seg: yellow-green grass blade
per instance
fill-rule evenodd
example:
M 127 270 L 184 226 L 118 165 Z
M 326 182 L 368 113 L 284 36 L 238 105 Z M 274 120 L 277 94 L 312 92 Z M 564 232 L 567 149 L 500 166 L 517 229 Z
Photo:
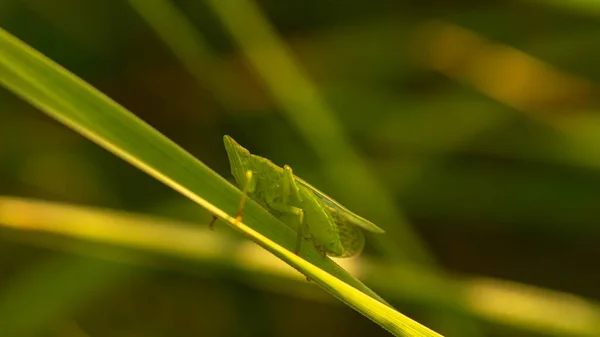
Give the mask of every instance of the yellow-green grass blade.
M 49 115 L 194 201 L 233 226 L 261 246 L 310 278 L 327 291 L 386 329 L 398 336 L 440 336 L 434 332 L 392 309 L 376 294 L 332 261 L 323 257 L 312 247 L 305 248 L 302 259 L 289 251 L 295 244 L 295 233 L 253 202 L 249 201 L 246 206 L 244 222 L 250 224 L 238 223 L 228 214 L 234 214 L 240 199 L 240 191 L 170 140 L 85 82 L 36 51 L 4 30 L 0 29 L 0 83 Z
M 146 215 L 6 196 L 0 196 L 0 227 L 23 232 L 0 232 L 9 241 L 21 242 L 53 250 L 71 252 L 100 259 L 141 266 L 173 268 L 168 259 L 144 258 L 139 252 L 149 251 L 157 256 L 178 258 L 196 262 L 177 269 L 183 272 L 197 274 L 192 266 L 223 265 L 229 274 L 231 270 L 245 275 L 242 280 L 263 289 L 265 278 L 269 278 L 267 290 L 305 298 L 309 292 L 304 291 L 309 285 L 290 268 L 281 268 L 281 262 L 250 242 L 242 244 L 219 231 L 211 231 L 207 228 L 199 229 L 194 224 Z M 458 313 L 461 317 L 470 317 L 496 325 L 508 326 L 524 332 L 553 336 L 570 336 L 591 337 L 600 335 L 600 304 L 572 293 L 565 293 L 504 280 L 468 275 L 443 276 L 417 265 L 394 265 L 387 262 L 363 258 L 345 262 L 347 267 L 368 278 L 369 282 L 390 298 L 423 306 L 430 312 Z M 64 236 L 73 240 L 42 240 L 42 233 Z M 73 297 L 53 300 L 64 302 L 53 307 L 64 307 L 73 301 Z M 20 287 L 20 293 L 39 292 L 28 287 Z M 0 309 L 10 310 L 11 305 L 0 302 Z M 6 294 L 15 299 L 11 289 Z M 11 334 L 19 337 L 25 333 Z

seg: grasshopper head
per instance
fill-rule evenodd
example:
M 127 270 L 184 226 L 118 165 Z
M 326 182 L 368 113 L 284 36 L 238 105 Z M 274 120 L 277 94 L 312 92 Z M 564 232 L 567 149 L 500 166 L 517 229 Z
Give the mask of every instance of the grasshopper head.
M 251 155 L 249 151 L 236 142 L 231 136 L 225 135 L 223 139 L 226 151 L 228 155 L 232 173 L 237 182 L 240 186 L 244 186 L 246 179 L 246 172 L 251 169 L 248 164 Z

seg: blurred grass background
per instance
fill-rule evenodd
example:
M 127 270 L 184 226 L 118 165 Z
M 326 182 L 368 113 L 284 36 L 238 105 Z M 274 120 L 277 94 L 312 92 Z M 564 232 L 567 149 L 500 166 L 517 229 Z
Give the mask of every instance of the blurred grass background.
M 277 99 L 277 89 L 294 87 L 282 71 L 279 85 L 269 83 L 232 36 L 224 15 L 247 18 L 250 14 L 234 7 L 219 11 L 217 1 L 172 1 L 174 13 L 159 7 L 164 1 L 3 0 L 0 4 L 0 25 L 124 105 L 222 175 L 231 178 L 221 135 L 229 134 L 252 151 L 281 164 L 289 163 L 297 174 L 388 231 L 385 239 L 370 236 L 366 254 L 357 260 L 359 277 L 402 312 L 448 336 L 597 336 L 600 330 L 599 293 L 600 234 L 597 223 L 600 211 L 596 189 L 600 187 L 600 129 L 597 93 L 600 26 L 600 6 L 593 2 L 523 1 L 498 2 L 293 1 L 256 1 L 304 74 L 318 91 L 339 134 L 316 133 L 323 128 L 319 115 L 302 126 Z M 262 259 L 247 260 L 211 253 L 200 263 L 112 245 L 83 242 L 56 235 L 26 232 L 0 227 L 0 336 L 235 336 L 386 335 L 385 331 L 310 285 L 260 265 Z M 0 194 L 143 213 L 190 222 L 203 231 L 211 216 L 196 205 L 2 89 L 0 93 Z M 233 250 L 226 226 L 219 226 L 206 240 L 221 243 L 217 251 Z M 356 157 L 357 167 L 327 149 L 344 143 Z M 12 209 L 6 198 L 0 216 L 3 223 Z M 305 136 L 313 130 L 319 141 Z M 406 238 L 403 228 L 416 235 Z

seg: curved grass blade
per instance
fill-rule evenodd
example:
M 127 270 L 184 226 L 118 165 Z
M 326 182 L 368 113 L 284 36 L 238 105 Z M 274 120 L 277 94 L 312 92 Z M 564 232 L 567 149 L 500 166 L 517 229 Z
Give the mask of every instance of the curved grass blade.
M 278 282 L 280 287 L 269 287 L 267 291 L 283 292 L 290 296 L 304 296 L 302 291 L 298 293 L 299 279 L 290 269 L 282 269 L 277 261 L 267 264 L 260 248 L 239 244 L 229 236 L 206 228 L 199 230 L 191 223 L 140 214 L 0 195 L 0 226 L 28 232 L 18 236 L 7 235 L 7 240 L 37 246 L 56 251 L 75 253 L 103 260 L 123 262 L 136 266 L 147 266 L 145 259 L 140 259 L 137 252 L 112 251 L 105 246 L 131 248 L 141 251 L 149 250 L 160 255 L 195 260 L 194 266 L 213 265 L 228 262 L 225 273 L 235 272 L 244 274 L 250 285 L 257 286 L 254 277 L 268 277 Z M 444 276 L 415 265 L 396 265 L 381 261 L 361 259 L 350 262 L 347 266 L 359 272 L 363 271 L 370 281 L 389 297 L 401 301 L 414 302 L 432 312 L 456 313 L 492 324 L 509 327 L 523 333 L 531 333 L 550 336 L 564 336 L 595 337 L 600 336 L 600 304 L 576 295 L 509 281 L 471 275 Z M 50 233 L 75 239 L 66 244 L 62 241 L 39 241 L 33 238 L 39 233 Z M 7 313 L 15 314 L 14 305 L 6 304 L 6 318 L 13 318 Z M 177 270 L 194 274 L 193 270 L 187 268 Z M 177 245 L 164 241 L 165 236 Z M 102 245 L 90 247 L 89 242 Z M 12 292 L 4 292 L 10 296 L 14 296 Z M 23 332 L 11 335 L 22 336 Z
M 308 276 L 324 289 L 397 336 L 441 336 L 394 310 L 375 293 L 332 261 L 323 257 L 314 249 L 307 249 L 302 259 L 289 251 L 295 244 L 295 235 L 292 231 L 251 200 L 246 204 L 245 221 L 252 226 L 237 222 L 228 214 L 234 214 L 241 196 L 240 191 L 177 145 L 121 106 L 80 79 L 5 31 L 0 28 L 0 83 L 46 113 L 202 206 L 296 269 Z

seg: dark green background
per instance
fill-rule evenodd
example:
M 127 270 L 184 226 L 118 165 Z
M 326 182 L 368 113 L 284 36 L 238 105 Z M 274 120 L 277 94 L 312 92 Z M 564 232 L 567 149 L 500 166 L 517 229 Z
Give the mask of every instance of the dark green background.
M 595 83 L 600 79 L 600 14 L 599 6 L 581 9 L 556 6 L 551 1 L 304 1 L 258 1 L 267 15 L 324 94 L 354 146 L 392 195 L 443 267 L 450 272 L 495 277 L 573 293 L 592 300 L 600 298 L 599 166 L 581 164 L 600 156 L 600 146 L 589 144 L 594 150 L 571 156 L 579 149 L 560 131 L 489 97 L 467 84 L 458 82 L 423 65 L 417 31 L 426 20 L 434 19 L 457 24 L 496 42 L 516 48 L 567 73 Z M 231 85 L 227 107 L 214 98 L 210 87 L 196 81 L 126 1 L 4 0 L 0 2 L 0 25 L 128 108 L 223 176 L 231 178 L 221 138 L 228 133 L 253 152 L 294 168 L 295 173 L 328 192 L 328 182 L 319 175 L 319 158 L 274 104 L 209 7 L 201 1 L 176 1 L 217 54 L 227 72 L 223 76 Z M 266 290 L 243 281 L 246 275 L 215 266 L 201 271 L 195 266 L 151 256 L 139 256 L 157 262 L 153 268 L 90 259 L 40 247 L 63 239 L 4 230 L 0 230 L 0 291 L 6 298 L 19 279 L 32 273 L 40 283 L 40 293 L 23 298 L 21 307 L 9 308 L 12 313 L 42 310 L 54 295 L 74 298 L 67 306 L 48 309 L 52 318 L 29 322 L 39 336 L 76 336 L 72 321 L 90 336 L 338 336 L 387 335 L 385 331 L 337 301 L 315 301 Z M 0 92 L 0 194 L 11 195 L 136 211 L 207 223 L 211 217 L 178 194 L 36 110 L 3 88 Z M 430 309 L 425 303 L 394 303 L 394 307 L 447 336 L 538 336 L 534 332 L 481 321 L 465 323 Z M 564 110 L 577 109 L 595 118 L 598 101 L 594 95 L 588 100 L 571 99 Z M 70 282 L 95 284 L 93 292 L 70 293 Z M 367 248 L 367 253 L 377 257 L 379 252 Z

